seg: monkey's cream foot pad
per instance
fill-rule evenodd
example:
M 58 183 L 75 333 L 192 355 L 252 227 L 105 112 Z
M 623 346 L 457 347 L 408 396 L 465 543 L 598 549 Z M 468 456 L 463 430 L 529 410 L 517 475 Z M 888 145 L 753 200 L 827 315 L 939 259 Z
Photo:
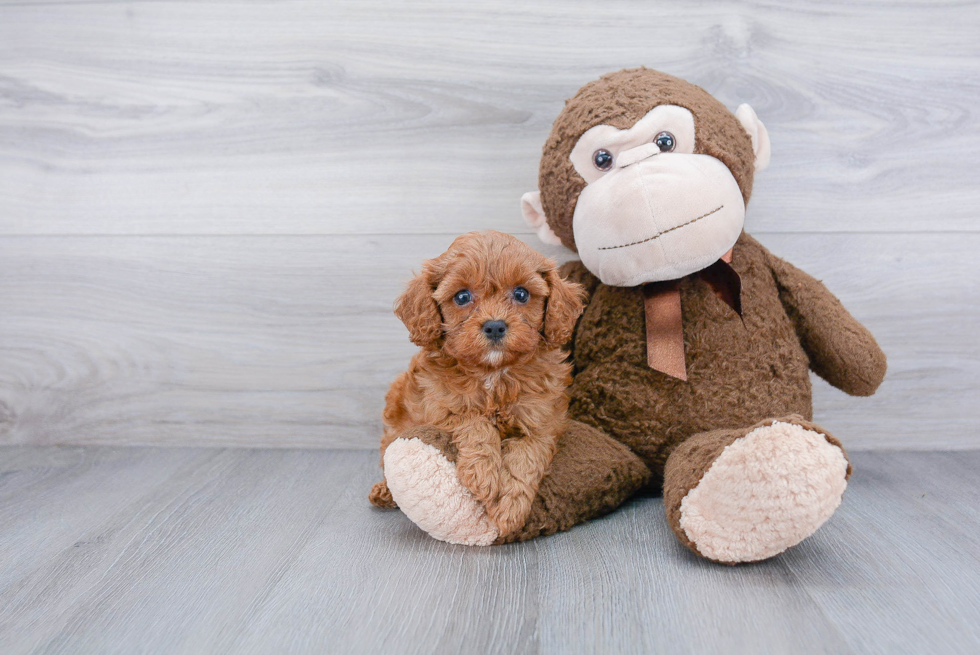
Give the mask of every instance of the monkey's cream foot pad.
M 397 439 L 387 447 L 384 457 L 384 471 L 388 486 L 393 498 L 402 512 L 420 528 L 436 539 L 455 544 L 482 546 L 491 545 L 499 534 L 479 500 L 458 480 L 455 464 L 451 462 L 436 448 L 416 438 L 408 439 Z
M 771 425 L 757 428 L 727 447 L 681 503 L 680 526 L 702 554 L 720 562 L 747 562 L 769 558 L 797 544 L 817 530 L 834 512 L 840 504 L 846 485 L 847 460 L 840 449 L 827 441 L 823 434 L 790 423 L 776 422 Z

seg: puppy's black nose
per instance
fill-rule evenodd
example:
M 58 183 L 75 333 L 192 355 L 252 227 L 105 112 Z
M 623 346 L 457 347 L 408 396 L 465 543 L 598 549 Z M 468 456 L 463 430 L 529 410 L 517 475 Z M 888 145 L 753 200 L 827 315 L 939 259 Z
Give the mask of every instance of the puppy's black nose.
M 482 330 L 486 337 L 493 341 L 498 341 L 503 338 L 507 330 L 507 325 L 505 321 L 499 320 L 486 321 L 482 326 Z

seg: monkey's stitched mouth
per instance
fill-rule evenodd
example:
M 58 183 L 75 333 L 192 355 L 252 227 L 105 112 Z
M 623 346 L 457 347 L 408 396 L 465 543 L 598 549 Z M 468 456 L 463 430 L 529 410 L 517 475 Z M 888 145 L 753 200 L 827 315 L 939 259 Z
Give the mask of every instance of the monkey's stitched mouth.
M 654 240 L 668 233 L 694 223 L 719 211 L 725 206 L 721 205 L 713 210 L 700 216 L 686 222 L 663 231 L 645 239 L 636 241 L 630 243 L 614 246 L 600 247 L 596 250 L 605 250 L 623 248 L 641 244 Z

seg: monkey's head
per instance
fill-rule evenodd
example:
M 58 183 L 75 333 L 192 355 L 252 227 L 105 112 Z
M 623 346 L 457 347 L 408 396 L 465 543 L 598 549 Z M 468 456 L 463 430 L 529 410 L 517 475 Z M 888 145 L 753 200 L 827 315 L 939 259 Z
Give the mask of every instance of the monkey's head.
M 576 250 L 585 266 L 606 285 L 627 286 L 679 278 L 712 265 L 735 244 L 743 228 L 745 208 L 751 193 L 754 173 L 766 167 L 771 153 L 767 131 L 750 106 L 742 104 L 734 114 L 700 87 L 658 71 L 642 68 L 611 73 L 582 87 L 564 106 L 543 149 L 538 190 L 522 197 L 524 216 L 543 241 Z

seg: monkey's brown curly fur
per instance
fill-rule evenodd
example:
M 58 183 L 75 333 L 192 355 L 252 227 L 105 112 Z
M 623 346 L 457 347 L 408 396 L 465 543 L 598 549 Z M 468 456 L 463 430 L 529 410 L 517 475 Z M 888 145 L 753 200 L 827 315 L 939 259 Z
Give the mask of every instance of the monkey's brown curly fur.
M 525 525 L 532 503 L 556 451 L 558 437 L 565 429 L 571 367 L 561 347 L 569 338 L 582 308 L 583 288 L 560 278 L 555 264 L 512 236 L 490 231 L 463 235 L 441 256 L 427 262 L 396 303 L 396 313 L 409 328 L 412 341 L 423 348 L 392 385 L 386 397 L 381 455 L 392 441 L 418 425 L 449 432 L 459 479 L 484 505 L 503 538 Z M 488 321 L 506 321 L 507 333 L 498 345 L 483 333 L 482 326 Z M 369 500 L 380 507 L 395 506 L 384 480 L 373 488 Z M 455 294 L 465 288 L 473 299 L 461 307 L 452 300 Z M 513 296 L 515 287 L 527 288 L 531 298 L 523 304 Z
M 755 425 L 780 417 L 823 434 L 832 445 L 840 447 L 839 441 L 813 423 L 809 369 L 849 394 L 872 395 L 884 377 L 887 361 L 870 332 L 854 319 L 821 283 L 768 251 L 744 232 L 734 248 L 732 265 L 742 279 L 742 317 L 735 313 L 697 275 L 680 280 L 685 355 L 689 380 L 684 382 L 651 369 L 646 362 L 643 287 L 607 287 L 580 262 L 570 262 L 561 269 L 562 275 L 583 285 L 590 296 L 570 346 L 575 367 L 569 407 L 570 426 L 585 424 L 627 446 L 638 461 L 626 465 L 623 457 L 591 459 L 596 470 L 616 472 L 643 462 L 654 487 L 663 487 L 670 503 L 685 495 L 723 447 Z M 612 73 L 582 87 L 561 112 L 543 149 L 538 186 L 548 225 L 567 247 L 575 248 L 571 222 L 584 181 L 576 172 L 568 156 L 582 134 L 600 123 L 626 130 L 657 105 L 674 104 L 690 109 L 695 119 L 696 137 L 695 152 L 713 156 L 728 166 L 747 204 L 753 187 L 754 155 L 751 139 L 733 114 L 701 88 L 657 71 L 643 68 Z M 606 512 L 607 487 L 564 477 L 563 495 L 547 502 L 549 525 L 565 525 Z M 510 539 L 523 540 L 547 532 L 531 521 Z M 565 460 L 560 453 L 548 478 L 565 475 Z M 695 471 L 694 476 L 673 476 L 669 485 L 662 484 L 665 471 Z M 667 511 L 672 528 L 678 530 L 678 512 Z M 633 476 L 621 483 L 624 489 L 636 483 Z M 541 489 L 554 488 L 547 478 Z

